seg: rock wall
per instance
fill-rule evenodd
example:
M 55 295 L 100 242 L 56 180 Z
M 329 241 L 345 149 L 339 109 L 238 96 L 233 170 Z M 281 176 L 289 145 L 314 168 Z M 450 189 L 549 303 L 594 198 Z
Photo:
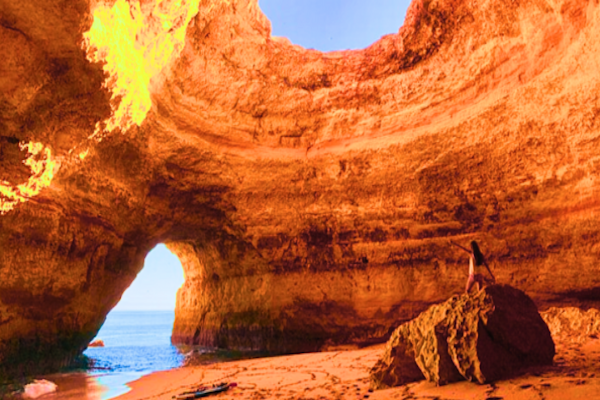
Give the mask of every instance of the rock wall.
M 51 148 L 61 166 L 48 189 L 0 217 L 0 365 L 39 365 L 66 362 L 85 347 L 142 266 L 146 253 L 163 241 L 182 259 L 187 281 L 178 294 L 173 342 L 290 352 L 318 349 L 327 344 L 383 342 L 393 327 L 464 288 L 468 259 L 447 242 L 478 240 L 499 281 L 525 290 L 540 305 L 595 305 L 600 298 L 598 199 L 600 139 L 598 58 L 600 11 L 596 0 L 442 1 L 414 0 L 399 34 L 388 35 L 365 50 L 319 53 L 270 36 L 270 26 L 254 0 L 201 0 L 198 15 L 190 22 L 182 54 L 150 82 L 152 107 L 141 126 L 108 135 L 100 142 L 86 140 L 98 123 L 109 117 L 115 102 L 101 64 L 88 61 L 81 45 L 83 32 L 90 28 L 95 2 L 78 1 L 18 2 L 0 0 L 0 32 L 4 64 L 0 78 L 0 180 L 16 185 L 29 179 L 19 141 L 37 141 Z

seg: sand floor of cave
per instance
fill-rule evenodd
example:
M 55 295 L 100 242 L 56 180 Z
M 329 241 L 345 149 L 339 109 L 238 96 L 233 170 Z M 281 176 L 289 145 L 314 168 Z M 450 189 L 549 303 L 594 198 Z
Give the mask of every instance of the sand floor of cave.
M 494 399 L 519 400 L 540 399 L 551 400 L 600 398 L 600 339 L 591 339 L 582 344 L 568 344 L 558 343 L 554 366 L 527 370 L 521 377 L 485 385 L 462 382 L 440 387 L 427 382 L 418 382 L 391 389 L 369 392 L 368 371 L 382 354 L 384 345 L 357 350 L 336 351 L 264 358 L 220 363 L 208 366 L 183 368 L 151 374 L 131 383 L 132 391 L 118 398 L 120 400 L 169 399 L 185 389 L 200 383 L 237 382 L 240 387 L 210 398 L 221 399 L 409 399 L 465 400 Z

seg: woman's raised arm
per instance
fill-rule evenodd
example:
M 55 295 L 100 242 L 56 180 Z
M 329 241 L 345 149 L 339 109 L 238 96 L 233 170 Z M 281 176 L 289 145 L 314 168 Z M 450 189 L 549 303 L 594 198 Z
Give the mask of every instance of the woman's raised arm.
M 472 252 L 466 248 L 458 244 L 451 240 L 450 239 L 450 243 L 458 247 L 463 250 L 469 254 L 473 253 Z

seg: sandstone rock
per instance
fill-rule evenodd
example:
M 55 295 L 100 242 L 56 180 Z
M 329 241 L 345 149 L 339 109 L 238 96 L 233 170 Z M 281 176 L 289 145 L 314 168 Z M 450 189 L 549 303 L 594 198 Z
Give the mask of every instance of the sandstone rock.
M 589 309 L 585 311 L 575 307 L 566 307 L 562 308 L 552 307 L 547 310 L 540 312 L 540 314 L 548 326 L 553 338 L 555 342 L 559 341 L 563 343 L 582 343 L 592 338 L 596 338 L 600 337 L 600 311 L 596 309 Z
M 384 355 L 371 371 L 372 386 L 376 388 L 395 386 L 424 378 L 439 385 L 465 379 L 480 383 L 484 383 L 508 377 L 524 366 L 551 364 L 555 353 L 554 343 L 548 329 L 532 300 L 521 291 L 506 285 L 491 285 L 478 293 L 455 296 L 442 304 L 431 307 L 414 320 L 406 323 L 395 330 L 387 344 Z M 417 365 L 422 374 L 417 373 Z
M 415 351 L 411 337 L 410 324 L 404 324 L 397 328 L 393 333 L 386 345 L 385 354 L 382 360 L 381 359 L 371 371 L 371 379 L 372 387 L 378 389 L 397 386 L 419 380 L 424 379 L 424 374 L 415 360 Z
M 466 296 L 466 301 L 458 306 L 449 318 L 448 339 L 448 347 L 449 353 L 460 373 L 467 379 L 483 383 L 509 376 L 522 367 L 534 365 L 551 365 L 555 352 L 555 346 L 547 326 L 539 314 L 536 305 L 524 292 L 506 285 L 493 285 L 485 288 L 477 297 Z
M 462 242 L 478 239 L 499 280 L 526 289 L 539 305 L 600 305 L 599 238 L 600 76 L 596 68 L 600 47 L 600 5 L 593 0 L 515 1 L 413 1 L 403 27 L 363 50 L 323 53 L 270 38 L 270 25 L 254 0 L 204 0 L 186 31 L 183 51 L 147 83 L 151 110 L 140 125 L 106 134 L 101 142 L 91 138 L 125 93 L 112 100 L 114 79 L 108 79 L 101 63 L 89 62 L 80 43 L 94 20 L 93 9 L 102 2 L 83 0 L 0 0 L 0 183 L 17 187 L 32 178 L 19 142 L 42 143 L 61 166 L 47 187 L 0 218 L 0 369 L 20 365 L 27 371 L 42 365 L 56 368 L 83 351 L 143 266 L 145 256 L 159 242 L 179 251 L 187 280 L 178 294 L 173 342 L 288 352 L 315 350 L 327 345 L 384 341 L 396 326 L 456 293 L 464 284 L 468 262 L 461 252 L 447 245 L 448 236 Z M 142 13 L 154 4 L 143 0 Z
M 105 347 L 103 340 L 98 339 L 93 341 L 87 346 L 90 347 Z

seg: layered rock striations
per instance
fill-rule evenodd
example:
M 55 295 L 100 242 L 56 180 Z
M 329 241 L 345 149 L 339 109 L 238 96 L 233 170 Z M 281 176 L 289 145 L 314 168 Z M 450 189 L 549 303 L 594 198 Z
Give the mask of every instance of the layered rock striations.
M 61 165 L 48 188 L 0 217 L 0 365 L 39 365 L 41 360 L 66 360 L 84 349 L 143 265 L 144 256 L 158 243 L 166 243 L 181 259 L 187 281 L 178 293 L 173 342 L 290 352 L 313 350 L 330 343 L 366 343 L 385 340 L 392 328 L 464 287 L 468 259 L 448 244 L 449 237 L 463 243 L 478 239 L 499 281 L 527 290 L 539 305 L 592 304 L 598 300 L 598 227 L 599 79 L 598 74 L 600 9 L 595 1 L 419 1 L 412 3 L 403 27 L 363 50 L 319 53 L 270 36 L 270 25 L 254 0 L 200 1 L 198 14 L 189 23 L 182 53 L 149 82 L 152 106 L 141 126 L 106 135 L 101 142 L 87 139 L 114 110 L 109 80 L 99 63 L 90 62 L 82 49 L 83 33 L 91 27 L 96 1 L 3 2 L 0 7 L 3 64 L 0 82 L 0 180 L 16 186 L 31 177 L 18 142 L 40 142 L 49 148 Z

